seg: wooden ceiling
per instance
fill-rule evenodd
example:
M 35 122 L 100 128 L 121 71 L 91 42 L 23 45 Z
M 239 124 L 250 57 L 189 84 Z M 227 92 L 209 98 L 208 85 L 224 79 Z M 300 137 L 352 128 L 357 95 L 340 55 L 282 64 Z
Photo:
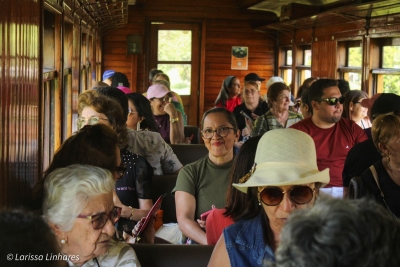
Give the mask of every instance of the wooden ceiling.
M 227 5 L 239 8 L 244 13 L 260 12 L 265 13 L 265 16 L 273 19 L 266 20 L 260 25 L 259 21 L 253 24 L 255 30 L 263 31 L 267 32 L 277 30 L 289 29 L 291 27 L 312 27 L 312 25 L 330 23 L 340 17 L 344 19 L 352 19 L 382 16 L 398 13 L 400 13 L 400 0 L 373 1 L 369 0 L 215 0 L 211 1 L 205 0 L 201 0 L 201 2 L 196 2 L 196 5 L 202 5 L 202 10 L 210 9 L 210 12 L 217 9 L 226 7 Z M 76 8 L 86 12 L 97 25 L 100 33 L 104 33 L 109 29 L 118 27 L 128 23 L 128 6 L 139 6 L 154 5 L 158 1 L 150 0 L 77 0 L 82 4 Z M 312 6 L 309 11 L 306 6 L 307 13 L 303 17 L 301 11 L 292 9 L 296 19 L 290 18 L 291 15 L 282 22 L 281 11 L 283 6 L 291 5 L 292 3 Z M 168 5 L 172 7 L 175 5 L 177 8 L 185 3 L 185 5 L 190 5 L 190 2 L 175 0 L 169 0 Z M 318 10 L 313 13 L 310 14 L 310 10 Z M 207 16 L 207 12 L 205 12 L 205 19 Z

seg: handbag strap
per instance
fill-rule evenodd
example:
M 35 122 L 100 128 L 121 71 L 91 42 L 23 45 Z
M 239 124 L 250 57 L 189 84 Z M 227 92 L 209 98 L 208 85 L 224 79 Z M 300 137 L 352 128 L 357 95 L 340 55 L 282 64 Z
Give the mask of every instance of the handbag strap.
M 381 189 L 380 186 L 378 178 L 377 172 L 374 166 L 375 165 L 371 165 L 369 168 L 371 171 L 375 181 L 381 193 L 381 197 L 384 198 L 384 194 Z

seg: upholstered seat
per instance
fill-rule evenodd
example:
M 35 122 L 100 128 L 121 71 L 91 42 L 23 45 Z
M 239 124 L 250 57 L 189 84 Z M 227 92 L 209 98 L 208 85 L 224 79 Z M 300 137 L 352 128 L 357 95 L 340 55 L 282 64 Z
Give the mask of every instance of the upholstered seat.
M 207 266 L 213 250 L 214 246 L 198 245 L 185 245 L 163 244 L 131 244 L 131 247 L 134 249 L 137 256 L 142 267 L 202 267 Z
M 208 151 L 204 144 L 172 144 L 170 145 L 174 152 L 177 156 L 180 162 L 184 165 L 191 163 L 198 160 L 208 154 Z

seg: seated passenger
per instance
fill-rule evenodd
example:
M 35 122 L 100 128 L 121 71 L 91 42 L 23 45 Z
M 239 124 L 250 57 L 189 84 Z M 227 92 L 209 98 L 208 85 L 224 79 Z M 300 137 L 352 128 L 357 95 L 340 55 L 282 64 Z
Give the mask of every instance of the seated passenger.
M 381 153 L 383 158 L 372 165 L 361 175 L 361 196 L 370 196 L 383 206 L 395 217 L 400 218 L 400 170 L 399 166 L 400 162 L 400 115 L 397 111 L 385 115 L 381 115 L 373 120 L 372 131 L 372 138 L 375 145 Z
M 124 226 L 131 232 L 135 224 L 140 218 L 145 217 L 152 206 L 151 191 L 151 180 L 153 175 L 153 171 L 152 167 L 147 160 L 143 157 L 133 153 L 126 149 L 127 143 L 127 138 L 126 119 L 123 115 L 122 109 L 118 102 L 93 90 L 89 90 L 80 94 L 78 98 L 78 115 L 79 113 L 78 126 L 79 129 L 88 124 L 104 124 L 116 131 L 120 150 L 121 165 L 127 169 L 116 183 L 116 192 L 117 198 L 114 199 L 115 205 L 122 208 L 122 217 L 128 219 L 122 219 L 118 225 L 118 229 L 122 231 Z
M 317 203 L 311 209 L 299 211 L 290 216 L 282 231 L 280 243 L 276 252 L 276 264 L 266 266 L 283 267 L 349 267 L 400 266 L 400 256 L 398 248 L 400 241 L 400 222 L 394 218 L 379 205 L 370 201 L 362 200 L 347 201 L 331 198 Z
M 315 145 L 311 137 L 300 131 L 292 129 L 281 129 L 267 132 L 263 135 L 258 143 L 255 160 L 256 165 L 251 170 L 247 177 L 237 184 L 233 184 L 236 188 L 246 193 L 252 188 L 258 189 L 258 202 L 262 206 L 258 216 L 252 219 L 239 221 L 224 229 L 223 234 L 216 244 L 208 266 L 264 266 L 267 261 L 274 260 L 274 253 L 280 241 L 280 233 L 289 215 L 297 209 L 305 209 L 313 206 L 318 196 L 321 185 L 329 182 L 329 168 L 319 172 L 317 165 Z
M 343 105 L 343 110 L 342 117 L 349 119 L 353 121 L 363 129 L 370 128 L 372 125 L 367 113 L 368 112 L 368 108 L 362 106 L 361 101 L 369 97 L 366 92 L 358 90 L 351 90 L 344 95 L 345 99 Z
M 127 149 L 132 152 L 142 156 L 150 163 L 154 170 L 154 175 L 173 174 L 177 174 L 182 166 L 172 149 L 164 140 L 158 132 L 144 131 L 135 131 L 131 129 L 127 129 L 128 139 L 127 137 L 128 143 Z M 128 118 L 129 111 L 128 100 L 125 94 L 119 89 L 112 87 L 102 87 L 95 90 L 100 93 L 116 100 L 122 107 L 124 118 Z
M 158 131 L 166 142 L 173 144 L 185 143 L 184 129 L 183 120 L 182 114 L 177 110 L 171 102 L 173 96 L 166 86 L 159 84 L 154 84 L 148 88 L 146 97 L 149 99 L 153 114 L 155 120 L 158 126 Z
M 115 183 L 111 173 L 107 170 L 87 165 L 72 165 L 68 167 L 56 169 L 48 175 L 45 181 L 45 196 L 43 206 L 44 217 L 54 232 L 61 247 L 61 253 L 70 256 L 69 262 L 70 266 L 128 266 L 133 267 L 140 266 L 135 253 L 129 245 L 112 239 L 115 232 L 114 224 L 120 217 L 121 209 L 113 205 L 113 194 Z
M 255 81 L 248 81 L 244 83 L 243 94 L 243 98 L 244 102 L 238 106 L 236 106 L 233 112 L 235 116 L 238 126 L 239 130 L 241 131 L 241 135 L 239 141 L 247 140 L 250 136 L 253 126 L 253 122 L 260 116 L 266 113 L 269 109 L 267 103 L 261 99 L 260 92 L 259 84 Z M 250 117 L 252 121 L 244 117 L 245 116 L 240 113 L 243 112 Z M 235 146 L 240 147 L 242 143 L 238 142 Z
M 228 111 L 233 112 L 236 106 L 240 105 L 242 102 L 240 91 L 241 86 L 240 85 L 240 81 L 237 77 L 233 76 L 227 76 L 229 77 L 225 78 L 223 82 L 219 93 L 216 100 L 215 101 L 215 106 L 218 107 L 222 107 L 227 109 Z
M 307 88 L 303 90 L 301 97 L 300 110 L 303 117 L 303 118 L 307 118 L 312 117 L 313 111 L 312 112 L 312 107 L 308 97 L 309 93 L 309 88 Z
M 156 80 L 152 83 L 155 84 L 161 84 L 167 87 L 167 89 L 171 92 L 169 93 L 173 96 L 171 102 L 178 111 L 181 112 L 183 119 L 184 126 L 185 125 L 187 125 L 187 117 L 184 111 L 184 108 L 182 100 L 180 96 L 175 92 L 171 91 L 170 84 L 167 80 Z M 163 75 L 167 76 L 164 74 L 163 74 Z
M 290 89 L 285 83 L 281 82 L 274 82 L 268 89 L 267 95 L 268 97 L 268 105 L 270 109 L 269 111 L 261 116 L 255 121 L 251 135 L 252 136 L 262 135 L 266 132 L 270 130 L 276 129 L 287 128 L 303 119 L 302 115 L 295 112 L 289 110 L 290 98 Z
M 21 210 L 2 210 L 0 213 L 0 249 L 1 253 L 0 262 L 0 266 L 17 267 L 63 267 L 68 266 L 62 255 L 54 234 L 47 223 L 40 217 L 31 213 Z
M 202 121 L 202 137 L 209 152 L 207 156 L 193 163 L 184 166 L 179 173 L 175 187 L 172 192 L 175 194 L 176 212 L 178 224 L 180 229 L 184 235 L 193 241 L 200 244 L 207 244 L 206 234 L 203 229 L 205 228 L 205 221 L 200 220 L 200 215 L 205 212 L 211 209 L 212 205 L 218 208 L 225 207 L 225 197 L 229 181 L 229 172 L 233 162 L 233 146 L 239 137 L 239 133 L 235 119 L 232 113 L 223 108 L 215 108 L 205 112 Z
M 206 223 L 206 233 L 208 245 L 215 245 L 222 234 L 223 229 L 237 221 L 244 219 L 250 219 L 256 217 L 259 213 L 260 207 L 257 200 L 257 193 L 255 190 L 244 193 L 238 190 L 231 185 L 234 183 L 239 183 L 239 180 L 247 174 L 254 164 L 254 160 L 258 142 L 262 136 L 257 136 L 250 139 L 243 144 L 235 158 L 230 173 L 230 180 L 226 197 L 227 201 L 225 209 L 212 209 L 207 218 Z
M 143 94 L 137 93 L 131 93 L 126 95 L 128 99 L 129 111 L 127 122 L 127 127 L 133 130 L 139 131 L 143 130 L 155 132 L 159 131 L 152 113 L 150 104 L 147 98 L 142 95 Z

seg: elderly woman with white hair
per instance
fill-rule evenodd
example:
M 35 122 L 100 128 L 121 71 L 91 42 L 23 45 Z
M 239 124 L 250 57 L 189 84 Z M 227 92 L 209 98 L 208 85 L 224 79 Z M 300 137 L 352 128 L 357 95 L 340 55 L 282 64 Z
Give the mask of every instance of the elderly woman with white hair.
M 258 144 L 255 159 L 255 163 L 250 173 L 242 178 L 241 183 L 232 185 L 241 191 L 247 193 L 249 189 L 256 187 L 258 191 L 258 202 L 262 208 L 259 215 L 252 219 L 239 221 L 223 230 L 223 234 L 217 243 L 210 260 L 209 266 L 264 266 L 267 262 L 275 260 L 274 252 L 279 244 L 281 231 L 289 215 L 296 209 L 305 209 L 313 206 L 319 194 L 319 187 L 329 182 L 329 168 L 319 172 L 317 165 L 315 145 L 311 137 L 303 132 L 292 129 L 281 129 L 268 132 L 263 135 Z
M 67 256 L 70 266 L 118 266 L 135 267 L 140 265 L 134 251 L 128 244 L 112 240 L 115 231 L 114 224 L 120 217 L 121 209 L 113 206 L 113 193 L 115 182 L 111 173 L 107 170 L 87 165 L 71 165 L 65 168 L 59 168 L 49 174 L 45 181 L 45 196 L 43 206 L 44 217 L 54 232 L 61 247 L 61 253 Z

